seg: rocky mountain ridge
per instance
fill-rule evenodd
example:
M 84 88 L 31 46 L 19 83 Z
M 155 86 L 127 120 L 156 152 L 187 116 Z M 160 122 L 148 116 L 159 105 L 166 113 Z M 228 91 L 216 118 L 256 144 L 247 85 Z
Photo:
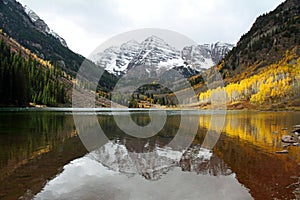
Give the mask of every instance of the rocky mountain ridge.
M 50 29 L 48 25 L 31 9 L 27 6 L 25 4 L 24 9 L 24 10 L 27 14 L 31 20 L 38 29 L 43 32 L 51 35 L 58 39 L 64 47 L 68 47 L 66 42 L 65 39 L 58 35 L 57 33 Z
M 233 47 L 233 45 L 225 43 L 219 43 L 207 45 L 197 45 L 185 47 L 181 50 L 176 49 L 159 37 L 152 35 L 140 43 L 134 40 L 129 41 L 120 45 L 119 47 L 115 46 L 110 47 L 101 52 L 92 55 L 91 58 L 95 63 L 117 76 L 121 76 L 125 74 L 130 70 L 141 70 L 151 75 L 164 71 L 172 69 L 178 71 L 186 77 L 189 77 L 199 73 L 211 67 L 221 60 Z

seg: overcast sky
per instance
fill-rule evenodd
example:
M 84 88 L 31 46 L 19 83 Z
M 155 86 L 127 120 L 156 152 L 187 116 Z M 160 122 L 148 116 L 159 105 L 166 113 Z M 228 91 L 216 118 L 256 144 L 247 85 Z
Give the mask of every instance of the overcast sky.
M 247 32 L 258 16 L 276 8 L 284 0 L 182 0 L 41 0 L 17 0 L 24 5 L 27 5 L 37 13 L 49 26 L 52 29 L 65 39 L 70 49 L 87 57 L 93 50 L 111 37 L 126 31 L 143 28 L 156 28 L 167 29 L 178 32 L 184 35 L 200 44 L 221 41 L 235 44 L 243 34 Z

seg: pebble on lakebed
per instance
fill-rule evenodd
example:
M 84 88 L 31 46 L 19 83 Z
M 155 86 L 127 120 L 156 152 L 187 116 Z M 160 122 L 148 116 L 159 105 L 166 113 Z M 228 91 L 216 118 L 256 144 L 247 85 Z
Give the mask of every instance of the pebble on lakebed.
M 294 130 L 291 131 L 290 135 L 284 135 L 282 136 L 283 148 L 288 148 L 290 146 L 300 147 L 300 125 L 295 125 L 293 126 Z M 286 149 L 283 150 L 274 152 L 277 154 L 288 154 L 288 150 Z M 286 128 L 282 128 L 282 130 L 289 130 Z
M 288 150 L 284 150 L 280 151 L 277 151 L 274 153 L 279 154 L 288 154 Z
M 297 143 L 297 142 L 294 138 L 293 136 L 289 135 L 283 135 L 282 138 L 282 142 L 287 143 Z

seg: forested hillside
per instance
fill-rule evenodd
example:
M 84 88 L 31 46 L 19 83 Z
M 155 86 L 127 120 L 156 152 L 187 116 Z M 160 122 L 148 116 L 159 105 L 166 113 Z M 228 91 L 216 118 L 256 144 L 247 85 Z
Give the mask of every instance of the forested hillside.
M 236 47 L 232 49 L 224 59 L 224 61 L 219 69 L 220 73 L 222 73 L 224 79 L 229 79 L 238 80 L 240 72 L 248 71 L 247 77 L 259 72 L 259 69 L 279 61 L 284 57 L 286 51 L 291 51 L 298 45 L 298 50 L 294 52 L 299 56 L 300 54 L 299 48 L 300 42 L 300 0 L 287 0 L 281 4 L 274 10 L 269 13 L 259 16 L 249 31 L 241 37 Z M 250 70 L 249 67 L 253 67 L 254 65 L 255 69 Z
M 237 44 L 220 63 L 203 74 L 191 78 L 191 80 L 198 79 L 205 76 L 206 81 L 213 80 L 215 72 L 219 72 L 221 74 L 226 87 L 213 90 L 207 90 L 203 81 L 195 84 L 194 87 L 198 94 L 201 106 L 209 105 L 211 101 L 211 94 L 221 89 L 225 89 L 228 96 L 227 101 L 230 108 L 253 108 L 272 109 L 292 107 L 300 107 L 299 96 L 299 79 L 300 69 L 299 65 L 300 51 L 299 43 L 300 33 L 300 0 L 287 0 L 281 4 L 274 10 L 257 18 L 251 29 L 245 34 L 241 38 Z
M 44 21 L 40 20 L 38 21 L 43 23 L 41 28 L 41 24 L 33 22 L 30 18 L 26 13 L 23 6 L 15 0 L 3 1 L 5 0 L 0 0 L 0 27 L 7 35 L 15 40 L 22 46 L 26 48 L 36 55 L 40 58 L 48 61 L 52 63 L 56 63 L 56 65 L 73 78 L 75 78 L 77 72 L 83 62 L 86 58 L 70 50 L 67 46 L 63 45 L 59 39 L 48 33 L 42 28 L 47 25 Z M 99 83 L 99 91 L 107 91 L 111 90 L 116 83 L 117 79 L 114 75 L 105 71 Z
M 285 57 L 280 61 L 278 63 L 272 64 L 264 68 L 260 73 L 244 79 L 238 82 L 229 84 L 224 88 L 219 87 L 215 89 L 200 93 L 199 98 L 201 104 L 203 105 L 210 104 L 213 93 L 217 93 L 218 91 L 222 90 L 226 91 L 227 97 L 227 102 L 233 104 L 239 102 L 250 102 L 254 105 L 262 106 L 266 108 L 280 108 L 293 107 L 300 106 L 300 102 L 299 98 L 300 94 L 300 58 L 292 51 L 287 51 Z
M 0 37 L 0 106 L 28 106 L 30 103 L 35 104 L 41 104 L 49 106 L 56 106 L 68 103 L 69 99 L 66 92 L 66 84 L 63 82 L 68 82 L 66 78 L 67 75 L 58 67 L 47 62 L 39 58 L 34 54 L 30 53 L 30 51 L 26 49 L 22 49 L 20 45 L 13 40 L 6 37 L 2 33 Z M 19 48 L 11 48 L 16 45 Z

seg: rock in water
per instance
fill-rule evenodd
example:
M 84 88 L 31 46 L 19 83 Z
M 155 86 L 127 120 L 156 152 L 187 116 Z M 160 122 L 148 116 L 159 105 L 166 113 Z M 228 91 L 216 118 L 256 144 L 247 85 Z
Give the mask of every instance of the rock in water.
M 284 150 L 280 151 L 277 151 L 274 153 L 279 154 L 288 154 L 288 150 Z
M 292 136 L 288 135 L 283 135 L 282 138 L 282 142 L 289 143 L 295 143 L 298 141 L 295 141 L 295 140 Z
M 293 143 L 293 146 L 300 146 L 300 143 Z
M 285 144 L 284 143 L 283 148 L 288 148 L 291 144 Z
M 295 135 L 300 136 L 300 133 L 298 132 L 294 132 Z
M 300 132 L 300 128 L 296 128 L 291 132 L 294 133 L 298 132 L 299 133 Z

